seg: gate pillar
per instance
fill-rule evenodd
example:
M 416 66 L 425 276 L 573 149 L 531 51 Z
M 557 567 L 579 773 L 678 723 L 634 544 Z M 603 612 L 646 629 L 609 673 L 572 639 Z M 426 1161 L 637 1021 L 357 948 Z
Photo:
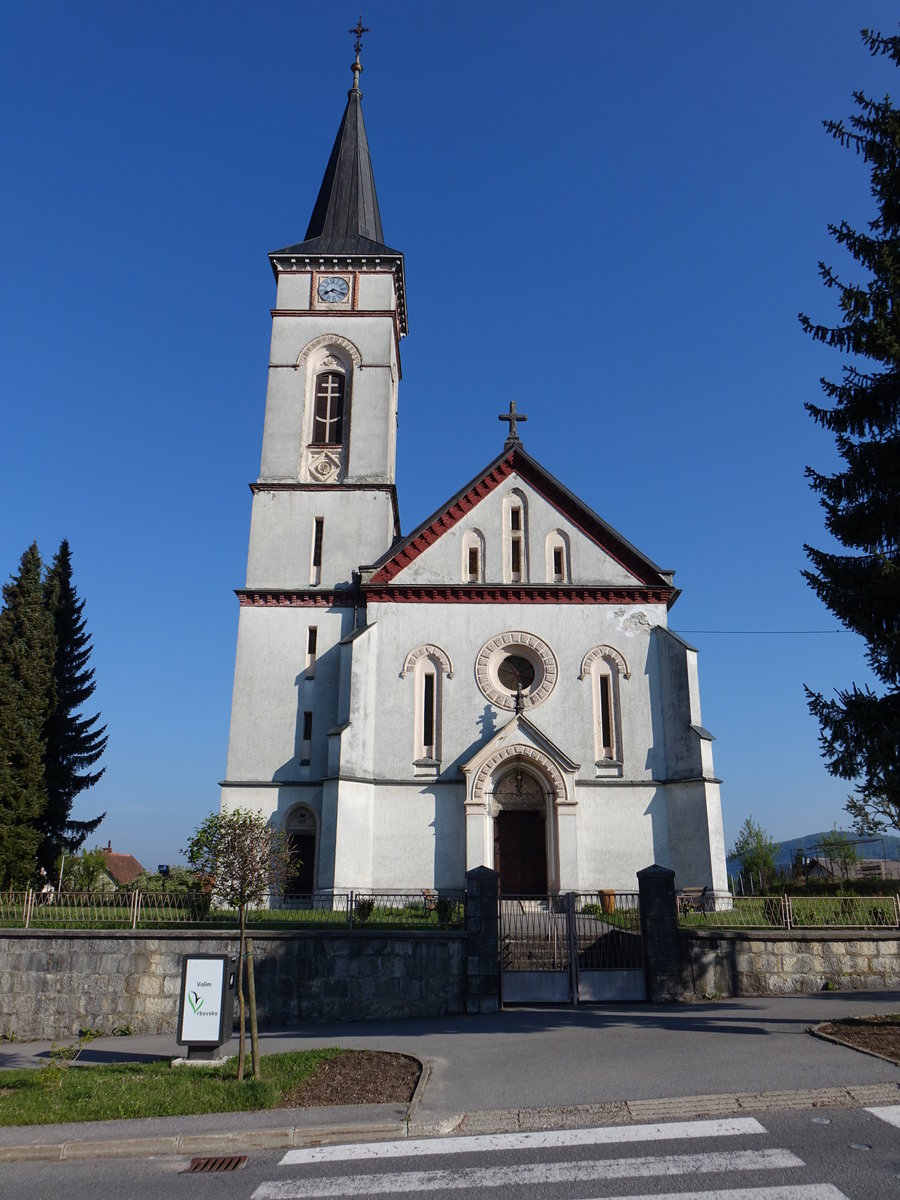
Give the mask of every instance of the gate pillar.
M 679 999 L 683 996 L 682 968 L 676 897 L 674 884 L 675 872 L 670 869 L 654 864 L 637 872 L 640 901 L 640 913 L 647 995 L 648 1000 L 655 1003 Z
M 466 872 L 467 956 L 467 1014 L 497 1012 L 499 1008 L 500 986 L 498 872 L 486 866 L 479 866 Z

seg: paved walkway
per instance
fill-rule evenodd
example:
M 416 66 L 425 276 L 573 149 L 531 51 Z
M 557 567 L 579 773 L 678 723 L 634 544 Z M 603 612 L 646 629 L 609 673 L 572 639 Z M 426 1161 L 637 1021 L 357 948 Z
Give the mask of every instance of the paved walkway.
M 226 1153 L 238 1146 L 295 1145 L 317 1140 L 590 1125 L 812 1106 L 852 1106 L 899 1102 L 900 1068 L 886 1061 L 810 1037 L 808 1026 L 845 1016 L 898 1011 L 900 993 L 839 993 L 720 1001 L 686 1005 L 613 1005 L 511 1010 L 491 1016 L 461 1016 L 416 1021 L 319 1025 L 261 1036 L 263 1053 L 325 1046 L 393 1050 L 417 1056 L 427 1066 L 413 1105 L 301 1110 L 0 1129 L 0 1158 L 23 1155 L 61 1157 L 105 1153 Z M 175 1056 L 179 1052 L 172 1035 L 97 1039 L 84 1048 L 83 1061 L 98 1062 Z M 0 1044 L 0 1069 L 45 1063 L 49 1043 Z

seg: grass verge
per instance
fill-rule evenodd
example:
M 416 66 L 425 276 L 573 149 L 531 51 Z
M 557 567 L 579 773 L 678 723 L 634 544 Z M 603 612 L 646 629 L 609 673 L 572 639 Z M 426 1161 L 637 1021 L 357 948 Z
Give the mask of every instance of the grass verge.
M 311 1075 L 321 1061 L 343 1054 L 341 1049 L 328 1049 L 262 1056 L 261 1064 L 262 1080 L 246 1079 L 238 1085 L 236 1059 L 211 1067 L 174 1066 L 168 1061 L 94 1065 L 61 1065 L 58 1060 L 43 1068 L 4 1072 L 0 1077 L 0 1126 L 47 1124 L 69 1122 L 259 1110 L 277 1107 Z

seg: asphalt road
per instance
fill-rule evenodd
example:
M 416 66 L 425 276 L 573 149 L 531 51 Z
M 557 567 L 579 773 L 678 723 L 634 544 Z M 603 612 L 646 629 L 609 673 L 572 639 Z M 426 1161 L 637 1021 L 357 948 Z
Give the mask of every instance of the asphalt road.
M 245 1166 L 233 1172 L 187 1174 L 190 1159 L 177 1157 L 4 1164 L 0 1178 L 2 1200 L 31 1196 L 65 1196 L 67 1200 L 288 1200 L 411 1195 L 421 1200 L 628 1200 L 843 1200 L 894 1200 L 900 1191 L 900 1105 L 888 1108 L 786 1112 L 720 1119 L 526 1134 L 500 1134 L 484 1137 L 348 1144 L 291 1151 L 249 1152 Z

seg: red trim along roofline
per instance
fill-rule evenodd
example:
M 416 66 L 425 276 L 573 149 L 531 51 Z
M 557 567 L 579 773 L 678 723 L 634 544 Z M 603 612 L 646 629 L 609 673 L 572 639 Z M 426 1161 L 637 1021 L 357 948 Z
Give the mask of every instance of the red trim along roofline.
M 452 505 L 438 516 L 373 575 L 371 584 L 387 583 L 446 531 L 453 526 L 501 483 L 513 473 L 513 455 L 511 451 L 507 456 L 481 478 L 466 492 L 455 500 Z
M 643 584 L 655 589 L 665 587 L 658 569 L 604 523 L 528 455 L 513 448 L 496 462 L 463 493 L 459 494 L 445 509 L 438 511 L 429 522 L 413 534 L 371 577 L 370 584 L 387 584 L 445 532 L 454 526 L 483 499 L 514 473 L 528 483 L 578 529 Z M 669 585 L 672 603 L 680 591 Z

